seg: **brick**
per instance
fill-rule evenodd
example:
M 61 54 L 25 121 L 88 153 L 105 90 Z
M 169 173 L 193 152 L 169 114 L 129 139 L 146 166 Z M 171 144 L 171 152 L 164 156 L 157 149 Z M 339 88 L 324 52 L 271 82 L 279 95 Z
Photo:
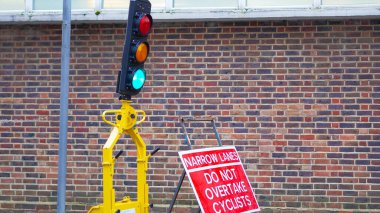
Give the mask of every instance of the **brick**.
M 379 116 L 379 57 L 378 20 L 297 20 L 293 21 L 190 22 L 156 23 L 149 38 L 151 53 L 146 66 L 148 80 L 141 94 L 133 98 L 135 108 L 146 110 L 148 120 L 138 129 L 152 151 L 151 144 L 162 146 L 162 158 L 151 158 L 148 173 L 151 201 L 160 205 L 168 204 L 182 167 L 176 159 L 177 150 L 185 150 L 177 116 L 204 115 L 215 115 L 223 143 L 238 147 L 250 178 L 262 181 L 254 185 L 263 211 L 274 212 L 280 207 L 282 212 L 324 212 L 366 211 L 378 209 L 379 147 Z M 11 185 L 18 195 L 0 196 L 0 211 L 24 211 L 23 206 L 31 212 L 54 211 L 56 206 L 44 202 L 55 202 L 57 169 L 59 119 L 60 25 L 38 24 L 34 25 L 1 25 L 0 30 L 0 85 L 0 117 L 1 155 L 0 164 L 8 168 L 0 174 L 0 188 Z M 109 134 L 110 127 L 102 122 L 100 115 L 105 109 L 117 109 L 121 106 L 114 92 L 124 39 L 124 24 L 106 24 L 84 23 L 72 25 L 72 62 L 70 94 L 69 153 L 68 183 L 69 205 L 68 212 L 84 212 L 89 206 L 101 203 L 101 148 Z M 127 190 L 132 197 L 136 197 L 134 145 L 127 139 L 123 145 L 130 151 L 124 161 L 118 161 L 116 178 L 128 184 Z M 196 208 L 188 208 L 183 205 L 197 205 L 188 182 L 180 192 L 178 212 L 195 212 Z M 193 130 L 192 137 L 199 143 L 208 142 L 211 131 Z M 16 119 L 21 121 L 3 123 L 2 119 Z M 6 181 L 21 181 L 26 184 L 10 184 Z M 46 184 L 38 185 L 38 179 L 47 180 Z M 344 191 L 339 194 L 330 190 Z M 39 196 L 30 195 L 31 190 Z M 125 189 L 120 188 L 120 197 Z M 164 212 L 162 207 L 155 212 Z

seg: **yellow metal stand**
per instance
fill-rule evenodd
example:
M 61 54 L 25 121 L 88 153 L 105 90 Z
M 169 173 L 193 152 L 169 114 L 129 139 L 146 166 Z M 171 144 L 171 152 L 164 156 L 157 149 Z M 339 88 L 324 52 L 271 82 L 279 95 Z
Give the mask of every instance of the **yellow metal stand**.
M 144 111 L 140 110 L 136 110 L 130 106 L 131 101 L 126 100 L 122 100 L 122 106 L 120 110 L 107 110 L 102 115 L 103 120 L 108 124 L 114 126 L 114 127 L 106 143 L 103 148 L 103 160 L 102 164 L 103 168 L 103 204 L 101 205 L 93 206 L 89 211 L 89 213 L 148 213 L 149 209 L 148 194 L 148 186 L 146 182 L 146 174 L 148 167 L 148 161 L 152 154 L 146 155 L 146 145 L 141 137 L 138 133 L 138 130 L 136 126 L 144 121 L 146 116 Z M 128 134 L 136 145 L 137 149 L 137 201 L 133 201 L 128 197 L 124 197 L 121 201 L 115 202 L 115 190 L 113 186 L 114 164 L 117 157 L 113 157 L 112 152 L 115 145 L 122 134 Z M 116 122 L 114 123 L 106 119 L 106 114 L 114 114 L 116 117 Z M 139 114 L 143 117 L 139 120 L 136 120 Z

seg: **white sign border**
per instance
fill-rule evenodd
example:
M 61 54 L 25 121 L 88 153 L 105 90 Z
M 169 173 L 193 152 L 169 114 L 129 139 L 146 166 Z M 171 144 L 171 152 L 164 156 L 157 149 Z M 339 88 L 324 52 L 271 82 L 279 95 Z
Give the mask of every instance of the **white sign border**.
M 182 156 L 186 154 L 189 154 L 198 152 L 213 151 L 229 149 L 234 149 L 238 155 L 239 161 L 241 163 L 234 162 L 236 163 L 229 163 L 223 164 L 223 166 L 236 165 L 240 164 L 242 167 L 245 175 L 249 183 L 250 183 L 250 182 L 245 170 L 240 158 L 239 154 L 235 146 L 221 146 L 219 147 L 215 147 L 198 149 L 182 151 L 178 152 L 182 163 L 184 166 L 184 168 L 191 184 L 194 194 L 195 195 L 202 212 L 204 213 L 204 210 L 197 193 L 194 187 L 194 184 L 189 173 L 190 170 L 190 172 L 204 170 L 208 169 L 221 167 L 221 165 L 211 166 L 207 166 L 202 168 L 196 169 L 192 169 L 188 170 L 185 165 L 185 163 Z M 258 204 L 258 209 L 246 211 L 241 213 L 249 213 L 256 212 L 260 211 L 260 207 Z M 257 203 L 257 200 L 254 192 L 252 188 L 251 184 L 249 184 L 252 193 Z

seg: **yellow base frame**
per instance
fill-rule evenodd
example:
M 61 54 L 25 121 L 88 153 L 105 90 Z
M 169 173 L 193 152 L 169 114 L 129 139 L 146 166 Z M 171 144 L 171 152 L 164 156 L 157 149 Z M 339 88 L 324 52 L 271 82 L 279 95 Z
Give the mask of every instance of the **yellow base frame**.
M 149 209 L 148 194 L 148 185 L 146 182 L 146 174 L 148 167 L 148 161 L 151 155 L 146 155 L 146 145 L 139 134 L 136 126 L 144 121 L 146 116 L 144 111 L 140 110 L 136 110 L 130 106 L 131 101 L 126 100 L 122 100 L 122 106 L 120 110 L 107 110 L 102 115 L 103 120 L 114 127 L 108 139 L 103 148 L 103 159 L 102 163 L 103 171 L 103 204 L 92 207 L 88 212 L 91 213 L 148 213 Z M 115 145 L 122 134 L 127 134 L 131 137 L 137 148 L 137 201 L 133 201 L 128 197 L 124 197 L 121 201 L 115 202 L 115 190 L 113 186 L 114 164 L 116 159 L 113 156 L 112 152 Z M 112 114 L 116 115 L 116 122 L 114 123 L 106 119 L 106 114 Z M 139 114 L 143 117 L 139 120 L 136 120 Z

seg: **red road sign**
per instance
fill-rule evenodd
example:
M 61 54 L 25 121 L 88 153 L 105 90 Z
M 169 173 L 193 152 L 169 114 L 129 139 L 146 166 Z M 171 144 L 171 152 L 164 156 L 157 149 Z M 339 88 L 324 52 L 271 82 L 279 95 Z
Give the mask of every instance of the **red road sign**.
M 256 199 L 239 157 L 235 147 L 231 146 L 219 147 L 202 149 L 179 152 L 181 159 L 203 213 L 241 213 L 256 212 L 260 210 Z

